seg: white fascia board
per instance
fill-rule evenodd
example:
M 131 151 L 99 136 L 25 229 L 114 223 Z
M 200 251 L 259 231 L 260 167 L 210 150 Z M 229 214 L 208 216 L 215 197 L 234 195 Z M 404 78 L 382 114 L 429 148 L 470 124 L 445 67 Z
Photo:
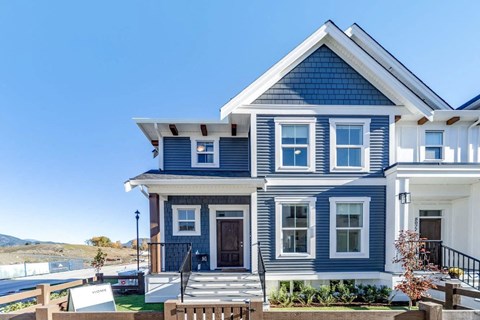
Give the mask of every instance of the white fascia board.
M 386 66 L 393 67 L 399 77 L 424 95 L 428 99 L 443 110 L 451 110 L 452 108 L 443 100 L 414 75 L 404 66 L 381 46 L 369 35 L 358 26 L 355 24 L 349 28 L 344 33 L 349 37 L 386 67 Z
M 251 103 L 258 96 L 283 77 L 283 72 L 290 67 L 303 56 L 308 56 L 312 48 L 328 34 L 327 29 L 331 28 L 331 23 L 327 22 L 288 54 L 278 62 L 236 96 L 227 103 L 221 108 L 221 119 L 224 119 L 238 107 L 239 105 Z
M 216 185 L 222 185 L 226 186 L 231 185 L 240 185 L 251 186 L 260 188 L 264 187 L 265 183 L 265 179 L 253 179 L 249 178 L 245 179 L 233 178 L 227 178 L 225 179 L 156 179 L 134 180 L 129 180 L 128 182 L 131 186 L 142 185 L 150 186 L 157 185 Z
M 477 121 L 480 116 L 480 110 L 436 110 L 433 114 L 433 121 L 445 121 L 451 118 L 456 116 L 460 117 L 460 121 Z
M 309 177 L 303 178 L 296 177 L 298 178 L 280 177 L 276 178 L 274 177 L 266 178 L 266 188 L 273 186 L 332 186 L 353 185 L 364 186 L 375 185 L 382 186 L 386 185 L 386 178 L 313 178 Z
M 249 105 L 264 92 L 283 77 L 287 73 L 307 57 L 322 44 L 325 43 L 335 52 L 339 54 L 338 49 L 348 52 L 348 55 L 369 72 L 374 75 L 383 84 L 383 88 L 388 90 L 387 96 L 397 104 L 404 105 L 413 113 L 419 113 L 430 120 L 432 115 L 433 110 L 420 99 L 402 83 L 386 70 L 351 39 L 337 27 L 329 21 L 281 60 L 250 85 L 221 108 L 221 118 L 223 119 L 243 105 Z
M 172 119 L 152 118 L 133 118 L 133 119 L 137 124 L 142 123 L 155 124 L 153 123 L 162 124 L 229 124 L 229 120 L 228 118 L 221 120 L 216 120 L 208 119 L 210 120 L 194 119 Z
M 242 114 L 252 114 L 275 115 L 370 115 L 410 115 L 411 113 L 408 109 L 402 106 L 373 106 L 343 105 L 295 105 L 289 104 L 281 105 L 261 104 L 263 105 L 255 104 L 251 104 L 247 105 L 243 105 L 235 111 L 235 113 Z
M 391 168 L 385 171 L 385 175 L 388 176 L 393 174 L 398 178 L 420 177 L 431 178 L 439 177 L 443 177 L 447 178 L 449 177 L 480 178 L 480 164 L 478 168 L 466 167 L 462 165 L 457 165 L 440 166 L 432 164 L 432 166 L 422 165 L 410 165 L 406 166 L 398 165 Z

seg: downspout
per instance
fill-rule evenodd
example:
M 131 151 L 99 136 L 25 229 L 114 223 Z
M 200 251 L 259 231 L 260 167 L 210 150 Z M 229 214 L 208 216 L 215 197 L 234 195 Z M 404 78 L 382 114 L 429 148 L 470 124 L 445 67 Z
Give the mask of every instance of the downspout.
M 480 118 L 479 116 L 478 120 L 468 127 L 467 132 L 467 149 L 468 147 L 467 154 L 467 162 L 473 162 L 473 149 L 471 148 L 470 133 L 472 128 L 480 124 Z

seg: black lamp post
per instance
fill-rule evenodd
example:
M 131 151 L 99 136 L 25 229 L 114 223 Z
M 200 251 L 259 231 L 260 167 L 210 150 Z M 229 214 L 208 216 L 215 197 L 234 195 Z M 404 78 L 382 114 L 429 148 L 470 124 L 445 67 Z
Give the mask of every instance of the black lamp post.
M 135 212 L 136 224 L 136 231 L 137 247 L 136 245 L 137 253 L 137 271 L 139 271 L 139 245 L 140 247 L 139 240 L 139 218 L 140 212 L 138 210 Z

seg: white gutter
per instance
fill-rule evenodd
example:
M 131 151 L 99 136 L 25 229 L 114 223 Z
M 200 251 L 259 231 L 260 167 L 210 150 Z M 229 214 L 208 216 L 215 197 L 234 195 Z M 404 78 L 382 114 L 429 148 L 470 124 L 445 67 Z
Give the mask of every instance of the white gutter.
M 467 155 L 467 161 L 470 162 L 474 162 L 473 159 L 473 148 L 471 147 L 470 134 L 472 128 L 480 124 L 480 118 L 479 116 L 478 120 L 468 127 L 467 132 L 467 144 L 468 148 Z

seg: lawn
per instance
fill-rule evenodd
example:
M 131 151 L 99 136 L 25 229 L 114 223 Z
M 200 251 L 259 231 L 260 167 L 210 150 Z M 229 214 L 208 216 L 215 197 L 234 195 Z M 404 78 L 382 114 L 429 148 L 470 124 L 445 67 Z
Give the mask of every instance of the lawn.
M 379 311 L 377 310 L 383 311 L 381 310 L 390 311 L 400 311 L 405 310 L 405 311 L 409 310 L 407 306 L 331 306 L 327 307 L 296 307 L 284 308 L 276 307 L 269 309 L 272 311 L 349 311 L 356 310 L 354 311 L 364 310 Z M 412 310 L 418 310 L 418 307 L 412 307 L 411 311 Z
M 121 296 L 116 296 L 115 299 L 117 311 L 163 311 L 163 303 L 145 303 L 145 295 L 123 295 Z

